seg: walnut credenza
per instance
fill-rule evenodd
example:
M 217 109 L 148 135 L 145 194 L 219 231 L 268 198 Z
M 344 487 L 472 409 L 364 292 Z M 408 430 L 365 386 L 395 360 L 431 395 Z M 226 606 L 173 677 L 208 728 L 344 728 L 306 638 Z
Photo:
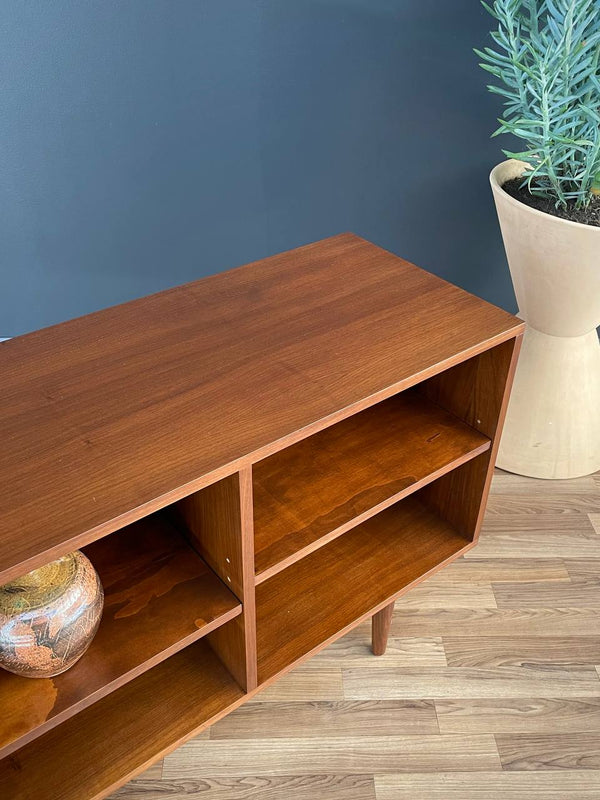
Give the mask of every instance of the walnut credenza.
M 523 329 L 522 321 L 354 235 L 344 234 L 186 285 L 17 338 L 1 344 L 0 584 L 78 547 L 96 564 L 107 599 L 100 629 L 89 650 L 73 668 L 53 679 L 27 680 L 0 670 L 0 797 L 15 800 L 86 800 L 101 798 L 367 617 L 373 617 L 373 651 L 384 652 L 394 598 L 476 544 Z

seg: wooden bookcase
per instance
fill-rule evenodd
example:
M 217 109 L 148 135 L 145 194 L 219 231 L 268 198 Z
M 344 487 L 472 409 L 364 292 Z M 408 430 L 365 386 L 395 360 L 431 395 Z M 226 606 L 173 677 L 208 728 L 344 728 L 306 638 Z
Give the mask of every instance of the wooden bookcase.
M 52 680 L 27 680 L 0 670 L 0 796 L 17 800 L 89 800 L 101 798 L 365 618 L 373 617 L 374 652 L 384 652 L 393 599 L 476 544 L 523 329 L 523 322 L 352 234 L 344 234 L 184 286 L 14 339 L 0 345 L 1 403 L 0 584 L 75 548 L 83 548 L 99 571 L 107 598 L 100 630 L 86 654 L 73 668 Z

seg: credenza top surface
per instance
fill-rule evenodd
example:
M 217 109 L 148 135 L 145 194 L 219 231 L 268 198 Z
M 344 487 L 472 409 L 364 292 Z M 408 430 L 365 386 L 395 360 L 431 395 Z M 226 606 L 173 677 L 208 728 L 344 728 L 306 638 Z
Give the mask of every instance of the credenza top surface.
M 1 396 L 0 401 L 0 581 L 117 528 L 311 431 L 387 396 L 429 374 L 521 332 L 523 324 L 518 319 L 353 234 L 343 234 L 226 272 L 13 339 L 0 345 Z

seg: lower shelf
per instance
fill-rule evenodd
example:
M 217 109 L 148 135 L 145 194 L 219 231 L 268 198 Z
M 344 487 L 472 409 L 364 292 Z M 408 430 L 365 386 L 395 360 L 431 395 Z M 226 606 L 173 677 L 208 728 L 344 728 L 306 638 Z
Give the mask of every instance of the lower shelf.
M 256 595 L 257 617 L 258 672 L 259 684 L 271 678 L 330 639 L 342 634 L 350 626 L 445 562 L 468 548 L 472 544 L 422 503 L 417 495 L 403 500 L 284 570 L 258 586 Z
M 0 761 L 0 797 L 12 800 L 32 800 L 36 798 L 53 798 L 63 800 L 95 800 L 106 795 L 136 773 L 210 724 L 242 701 L 243 692 L 205 642 L 201 641 L 191 645 L 49 732 Z
M 154 514 L 84 549 L 99 573 L 105 592 L 105 605 L 100 627 L 89 649 L 75 666 L 54 678 L 38 679 L 23 678 L 0 669 L 0 758 L 48 730 L 138 675 L 241 613 L 241 604 L 162 514 Z

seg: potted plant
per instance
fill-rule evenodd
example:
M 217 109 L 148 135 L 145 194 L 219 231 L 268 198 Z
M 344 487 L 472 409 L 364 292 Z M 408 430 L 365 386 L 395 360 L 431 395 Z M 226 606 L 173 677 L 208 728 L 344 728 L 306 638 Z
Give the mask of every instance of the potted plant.
M 600 348 L 596 328 L 600 323 L 600 12 L 597 0 L 497 0 L 484 8 L 497 20 L 497 27 L 491 34 L 495 46 L 475 51 L 482 61 L 481 66 L 497 79 L 488 89 L 503 98 L 504 110 L 496 135 L 509 134 L 525 143 L 519 152 L 503 150 L 508 159 L 491 170 L 490 180 L 519 309 L 527 325 L 498 457 L 498 465 L 508 471 L 541 478 L 567 478 L 589 474 L 600 469 Z

